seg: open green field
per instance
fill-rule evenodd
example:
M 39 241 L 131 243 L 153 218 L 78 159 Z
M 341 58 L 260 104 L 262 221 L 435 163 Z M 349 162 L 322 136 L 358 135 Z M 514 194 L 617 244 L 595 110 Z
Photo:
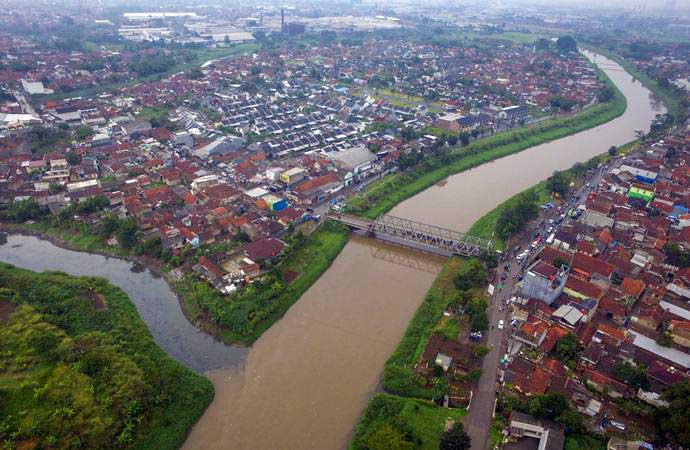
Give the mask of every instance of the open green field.
M 207 379 L 189 370 L 169 357 L 158 347 L 126 294 L 100 277 L 74 277 L 61 272 L 36 273 L 0 263 L 0 438 L 7 448 L 175 449 L 183 443 L 190 428 L 201 415 L 213 398 L 213 387 Z
M 453 174 L 467 170 L 493 160 L 594 127 L 607 122 L 623 114 L 627 106 L 625 98 L 610 80 L 606 78 L 609 85 L 614 89 L 615 95 L 611 102 L 594 106 L 570 117 L 561 117 L 546 120 L 534 126 L 503 132 L 478 140 L 465 147 L 456 147 L 452 152 L 448 161 L 443 161 L 433 158 L 429 158 L 419 166 L 409 171 L 389 175 L 380 180 L 369 185 L 366 190 L 348 201 L 348 212 L 368 218 L 374 219 L 390 210 L 399 203 L 430 187 L 439 181 Z
M 410 445 L 406 448 L 435 450 L 439 448 L 439 443 L 446 420 L 459 420 L 466 414 L 466 410 L 443 408 L 427 401 L 399 397 L 386 394 L 378 394 L 372 398 L 356 426 L 352 440 L 348 446 L 349 450 L 364 450 L 370 448 L 369 443 L 372 435 L 385 426 L 389 426 L 399 432 L 404 431 L 410 434 Z

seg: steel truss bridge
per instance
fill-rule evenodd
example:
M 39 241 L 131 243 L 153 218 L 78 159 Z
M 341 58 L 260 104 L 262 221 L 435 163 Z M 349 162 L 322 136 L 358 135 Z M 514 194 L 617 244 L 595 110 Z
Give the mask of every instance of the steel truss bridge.
M 352 228 L 366 231 L 375 238 L 385 241 L 419 250 L 446 256 L 454 255 L 471 256 L 478 256 L 485 252 L 491 252 L 491 241 L 452 230 L 389 215 L 384 215 L 376 220 L 372 221 L 349 215 L 332 214 L 328 217 Z

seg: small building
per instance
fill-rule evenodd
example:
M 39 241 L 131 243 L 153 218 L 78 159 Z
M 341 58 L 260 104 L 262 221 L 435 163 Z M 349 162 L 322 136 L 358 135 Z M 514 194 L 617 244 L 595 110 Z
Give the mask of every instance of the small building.
M 302 180 L 307 176 L 307 172 L 304 168 L 295 167 L 285 171 L 280 174 L 280 180 L 284 183 L 289 186 L 293 185 Z

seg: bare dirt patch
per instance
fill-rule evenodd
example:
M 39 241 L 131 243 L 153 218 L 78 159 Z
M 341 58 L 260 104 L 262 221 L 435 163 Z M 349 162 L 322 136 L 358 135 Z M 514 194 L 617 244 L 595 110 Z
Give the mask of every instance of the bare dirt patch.
M 16 308 L 17 306 L 13 303 L 9 301 L 5 300 L 0 300 L 0 322 L 5 321 L 7 320 L 12 313 Z
M 107 306 L 105 300 L 98 292 L 88 289 L 83 292 L 84 296 L 88 298 L 95 310 L 100 310 L 105 309 Z

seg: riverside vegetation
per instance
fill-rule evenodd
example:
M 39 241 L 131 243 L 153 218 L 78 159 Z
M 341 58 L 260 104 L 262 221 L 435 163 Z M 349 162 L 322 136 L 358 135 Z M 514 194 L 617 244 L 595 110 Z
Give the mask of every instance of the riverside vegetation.
M 298 232 L 286 239 L 286 245 L 282 255 L 275 261 L 264 264 L 269 273 L 260 280 L 256 280 L 231 296 L 224 296 L 205 282 L 197 280 L 193 277 L 187 277 L 176 285 L 183 307 L 189 317 L 225 342 L 249 345 L 282 316 L 321 275 L 335 259 L 348 241 L 347 227 L 328 220 L 308 237 Z
M 214 397 L 211 382 L 168 357 L 156 344 L 125 293 L 100 277 L 75 277 L 59 272 L 36 273 L 0 263 L 0 438 L 8 448 L 101 448 L 176 449 L 182 444 L 190 428 Z
M 489 305 L 483 297 L 482 289 L 486 276 L 484 267 L 484 278 L 467 275 L 480 267 L 479 260 L 451 257 L 446 263 L 415 314 L 398 346 L 384 366 L 381 383 L 386 392 L 372 398 L 359 420 L 349 446 L 351 450 L 375 448 L 382 436 L 408 448 L 437 448 L 443 432 L 443 419 L 457 419 L 464 415 L 464 411 L 441 408 L 431 402 L 432 392 L 421 385 L 411 369 L 422 353 L 427 342 L 446 308 L 460 299 L 465 299 L 464 305 L 471 318 L 472 328 L 478 330 L 487 329 L 485 308 Z M 481 164 L 606 122 L 621 115 L 627 107 L 625 97 L 601 71 L 613 93 L 610 101 L 596 106 L 569 118 L 552 119 L 532 128 L 510 131 L 482 139 L 465 147 L 427 158 L 411 171 L 390 176 L 377 183 L 349 203 L 350 212 L 369 218 L 375 218 L 384 213 L 401 201 L 427 188 L 447 176 Z M 499 248 L 504 247 L 504 239 L 519 231 L 538 214 L 540 202 L 549 197 L 548 182 L 544 182 L 511 198 L 477 221 L 470 230 L 470 234 L 493 239 Z M 594 158 L 584 164 L 580 164 L 556 177 L 573 177 L 598 164 L 601 159 Z M 411 408 L 418 412 L 419 418 L 413 421 L 408 415 Z M 468 307 L 471 303 L 483 304 L 484 308 Z M 469 288 L 470 295 L 465 295 L 460 287 Z M 421 438 L 432 429 L 432 438 Z M 452 282 L 463 278 L 467 283 Z M 422 405 L 429 410 L 421 413 Z M 490 267 L 495 262 L 487 261 Z
M 282 254 L 275 260 L 262 263 L 268 275 L 229 296 L 223 295 L 207 283 L 190 274 L 174 286 L 187 316 L 199 326 L 227 343 L 249 345 L 281 317 L 321 275 L 338 255 L 348 240 L 347 227 L 328 221 L 308 237 L 299 232 L 290 234 L 285 240 L 287 244 Z M 162 248 L 160 238 L 151 238 L 140 242 L 138 230 L 134 218 L 120 219 L 106 212 L 94 227 L 72 218 L 76 215 L 87 215 L 101 212 L 110 204 L 106 197 L 98 196 L 64 209 L 57 215 L 51 215 L 47 208 L 38 205 L 31 200 L 13 203 L 0 213 L 2 221 L 14 224 L 19 230 L 35 232 L 60 240 L 75 250 L 110 254 L 116 256 L 145 255 L 160 259 L 168 268 L 194 262 L 203 254 L 238 246 L 238 242 L 230 242 L 225 245 L 213 245 L 175 256 Z M 107 244 L 114 237 L 118 245 Z
M 422 353 L 431 334 L 436 330 L 446 308 L 462 306 L 469 317 L 471 329 L 481 331 L 488 329 L 488 321 L 485 311 L 488 305 L 483 293 L 483 286 L 487 277 L 486 269 L 478 258 L 451 257 L 435 280 L 407 328 L 402 339 L 385 365 L 381 379 L 381 385 L 386 392 L 373 397 L 360 418 L 349 446 L 350 450 L 384 448 L 377 446 L 384 437 L 398 446 L 387 448 L 438 449 L 444 430 L 445 419 L 457 420 L 465 415 L 466 410 L 441 408 L 431 401 L 435 390 L 426 388 L 427 380 L 414 374 L 412 369 Z
M 348 201 L 348 212 L 368 218 L 374 219 L 388 211 L 401 202 L 430 187 L 439 181 L 453 174 L 467 170 L 496 159 L 600 125 L 609 121 L 623 114 L 627 106 L 626 99 L 611 80 L 603 72 L 597 71 L 606 84 L 602 97 L 608 100 L 586 109 L 572 116 L 549 119 L 536 125 L 499 133 L 476 141 L 466 146 L 450 149 L 441 149 L 434 154 L 420 157 L 417 165 L 407 171 L 390 175 L 368 186 L 366 190 Z

